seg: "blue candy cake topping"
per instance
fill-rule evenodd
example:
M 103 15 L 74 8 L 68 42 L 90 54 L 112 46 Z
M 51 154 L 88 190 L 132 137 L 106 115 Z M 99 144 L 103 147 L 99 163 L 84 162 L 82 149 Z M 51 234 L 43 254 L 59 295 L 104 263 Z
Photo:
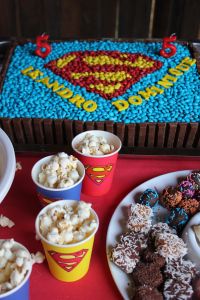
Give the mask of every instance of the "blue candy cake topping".
M 0 116 L 11 118 L 17 117 L 30 118 L 40 118 L 69 119 L 87 121 L 102 121 L 111 120 L 115 122 L 131 123 L 152 122 L 200 122 L 200 82 L 196 64 L 187 46 L 175 42 L 177 50 L 176 54 L 169 58 L 162 57 L 159 53 L 163 43 L 157 42 L 121 42 L 101 41 L 87 42 L 74 41 L 72 42 L 51 42 L 52 51 L 45 59 L 35 55 L 36 44 L 30 43 L 16 46 L 9 64 L 0 95 Z

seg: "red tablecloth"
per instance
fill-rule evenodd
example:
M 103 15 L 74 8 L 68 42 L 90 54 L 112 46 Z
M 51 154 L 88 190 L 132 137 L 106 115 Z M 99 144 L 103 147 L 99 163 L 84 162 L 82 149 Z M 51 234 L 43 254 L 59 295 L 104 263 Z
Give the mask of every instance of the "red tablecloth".
M 77 282 L 73 283 L 65 283 L 58 281 L 52 277 L 48 270 L 46 261 L 42 264 L 38 265 L 34 265 L 31 277 L 31 284 L 30 288 L 31 300 L 42 300 L 46 299 L 59 300 L 65 300 L 90 299 L 100 300 L 104 299 L 113 300 L 122 299 L 113 280 L 107 263 L 106 252 L 106 237 L 108 225 L 115 208 L 128 193 L 139 184 L 156 176 L 173 171 L 189 169 L 200 169 L 200 158 L 196 157 L 158 157 L 148 156 L 120 156 L 118 160 L 113 184 L 111 190 L 107 195 L 97 198 L 82 195 L 82 200 L 91 202 L 100 219 L 100 226 L 95 239 L 94 248 L 90 268 L 88 273 L 84 278 Z M 34 163 L 42 156 L 26 154 L 28 155 L 17 155 L 17 161 L 21 163 L 23 169 L 17 171 L 11 189 L 0 206 L 0 213 L 10 218 L 15 222 L 15 226 L 10 229 L 4 228 L 0 228 L 0 238 L 13 238 L 17 241 L 25 245 L 32 253 L 42 249 L 40 242 L 35 239 L 35 231 L 34 226 L 35 218 L 41 208 L 36 196 L 35 189 L 31 179 L 31 169 Z

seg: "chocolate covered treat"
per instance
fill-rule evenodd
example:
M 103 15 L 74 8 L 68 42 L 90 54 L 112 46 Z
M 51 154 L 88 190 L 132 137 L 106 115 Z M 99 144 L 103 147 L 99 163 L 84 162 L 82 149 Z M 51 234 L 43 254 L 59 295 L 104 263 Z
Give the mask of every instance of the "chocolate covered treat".
M 183 240 L 176 235 L 175 234 L 165 233 L 161 233 L 156 236 L 155 242 L 156 252 L 158 253 L 165 258 L 165 259 L 168 264 L 168 261 L 172 259 L 176 259 L 181 258 L 185 256 L 187 252 L 187 248 Z
M 200 277 L 198 276 L 192 281 L 192 286 L 194 291 L 193 298 L 191 299 L 195 300 L 200 299 Z
M 137 232 L 141 232 L 148 233 L 150 229 L 151 225 L 152 209 L 149 207 L 144 205 L 138 204 L 131 204 L 129 211 L 129 215 L 127 223 L 127 228 L 132 231 Z
M 148 286 L 144 285 L 145 286 L 141 286 L 136 289 L 135 296 L 134 295 L 133 300 L 163 300 L 163 297 L 161 293 L 156 289 L 154 289 Z
M 177 206 L 180 202 L 182 199 L 182 193 L 174 187 L 169 187 L 165 189 L 164 189 L 162 194 L 161 197 L 161 204 L 168 209 L 170 209 Z
M 112 250 L 111 255 L 111 260 L 119 267 L 125 272 L 128 274 L 128 273 L 132 273 L 136 265 L 139 261 L 139 250 L 138 246 L 127 247 L 123 244 L 122 243 L 118 243 Z
M 200 170 L 195 170 L 191 172 L 192 173 L 187 176 L 187 180 L 191 182 L 194 186 L 195 190 L 199 190 L 200 188 Z
M 200 201 L 200 188 L 199 190 L 195 190 L 194 198 L 199 201 Z
M 158 287 L 162 284 L 163 280 L 163 277 L 161 272 L 160 271 L 159 267 L 151 263 L 149 264 L 139 263 L 135 269 L 134 270 L 132 274 L 135 285 L 138 286 L 146 285 L 152 288 L 154 288 Z
M 161 256 L 157 253 L 156 253 L 149 249 L 146 249 L 142 254 L 142 260 L 147 263 L 151 263 L 155 265 L 159 268 L 162 268 L 165 264 L 165 258 Z
M 189 180 L 185 180 L 181 182 L 178 186 L 178 190 L 182 193 L 182 197 L 185 199 L 189 199 L 193 198 L 195 192 L 195 188 L 192 182 L 188 181 Z
M 175 229 L 179 232 L 183 229 L 184 226 L 187 222 L 189 218 L 187 213 L 186 212 L 183 208 L 177 207 L 178 208 L 171 209 L 170 213 L 166 220 L 166 223 L 171 227 Z
M 166 265 L 164 271 L 164 273 L 167 279 L 172 279 L 176 280 L 177 278 L 182 281 L 186 282 L 190 284 L 192 279 L 194 278 L 197 272 L 195 265 L 190 261 L 181 259 L 176 260 L 172 259 L 174 260 L 170 260 Z
M 193 215 L 198 211 L 199 207 L 200 204 L 198 200 L 194 199 L 182 199 L 182 200 L 178 205 L 179 207 L 184 209 L 187 214 L 192 216 Z
M 179 300 L 177 299 L 184 300 L 190 300 L 192 296 L 193 292 L 192 286 L 186 282 L 181 281 L 181 279 L 173 280 L 175 279 L 170 279 L 164 282 L 164 293 L 163 291 L 164 298 L 166 300 Z
M 139 203 L 143 205 L 145 205 L 151 207 L 152 207 L 157 204 L 159 197 L 158 193 L 155 190 L 151 189 L 147 189 L 140 195 L 139 199 Z

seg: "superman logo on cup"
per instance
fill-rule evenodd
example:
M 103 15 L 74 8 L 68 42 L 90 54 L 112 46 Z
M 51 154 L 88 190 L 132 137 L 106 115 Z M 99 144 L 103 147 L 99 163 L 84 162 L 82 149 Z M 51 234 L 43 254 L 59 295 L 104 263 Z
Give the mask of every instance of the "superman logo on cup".
M 88 249 L 82 249 L 82 250 L 71 253 L 61 253 L 54 251 L 48 251 L 48 252 L 51 257 L 55 262 L 57 264 L 63 269 L 68 272 L 70 272 L 79 265 L 87 253 L 88 251 Z
M 98 185 L 102 184 L 107 177 L 109 176 L 113 168 L 113 165 L 110 164 L 106 166 L 91 166 L 89 165 L 85 166 L 86 174 L 92 181 Z

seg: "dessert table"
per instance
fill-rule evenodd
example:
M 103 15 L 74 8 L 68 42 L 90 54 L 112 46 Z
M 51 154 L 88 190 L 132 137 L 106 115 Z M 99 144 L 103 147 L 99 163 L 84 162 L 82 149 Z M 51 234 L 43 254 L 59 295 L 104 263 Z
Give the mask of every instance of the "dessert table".
M 100 221 L 100 226 L 95 238 L 94 247 L 89 272 L 83 279 L 73 283 L 64 283 L 53 278 L 48 269 L 46 260 L 41 264 L 34 265 L 31 276 L 30 295 L 30 300 L 42 300 L 47 299 L 62 300 L 92 299 L 117 300 L 122 298 L 113 280 L 108 266 L 106 252 L 106 235 L 109 222 L 116 207 L 131 190 L 140 184 L 156 176 L 170 172 L 189 169 L 200 169 L 200 157 L 159 156 L 120 155 L 118 161 L 111 190 L 107 195 L 99 197 L 92 197 L 82 194 L 82 200 L 92 203 L 92 207 L 98 214 Z M 31 178 L 31 168 L 35 162 L 47 154 L 23 154 L 16 154 L 16 160 L 21 164 L 22 169 L 16 171 L 14 181 L 8 194 L 0 206 L 0 213 L 11 219 L 16 225 L 11 228 L 0 228 L 0 238 L 13 238 L 28 248 L 31 253 L 39 251 L 43 251 L 40 241 L 35 239 L 35 230 L 34 225 L 35 219 L 41 207 L 36 195 L 35 188 Z

